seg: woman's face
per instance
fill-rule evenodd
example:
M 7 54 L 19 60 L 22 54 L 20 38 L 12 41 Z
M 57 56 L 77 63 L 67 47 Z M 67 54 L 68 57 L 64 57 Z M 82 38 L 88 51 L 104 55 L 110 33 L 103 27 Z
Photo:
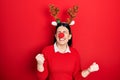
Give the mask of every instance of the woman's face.
M 66 45 L 71 38 L 72 35 L 70 34 L 68 29 L 65 27 L 61 26 L 59 27 L 58 27 L 55 35 L 57 43 L 60 45 Z M 62 37 L 60 37 L 60 35 L 62 32 Z

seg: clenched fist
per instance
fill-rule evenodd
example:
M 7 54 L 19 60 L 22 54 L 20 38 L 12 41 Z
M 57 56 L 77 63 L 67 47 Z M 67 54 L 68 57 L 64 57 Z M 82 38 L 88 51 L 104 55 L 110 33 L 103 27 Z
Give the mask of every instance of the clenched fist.
M 94 72 L 99 70 L 99 65 L 94 62 L 88 69 L 90 72 Z
M 44 70 L 44 66 L 43 66 L 45 59 L 43 54 L 37 54 L 35 58 L 37 62 L 37 70 L 41 72 L 45 71 Z

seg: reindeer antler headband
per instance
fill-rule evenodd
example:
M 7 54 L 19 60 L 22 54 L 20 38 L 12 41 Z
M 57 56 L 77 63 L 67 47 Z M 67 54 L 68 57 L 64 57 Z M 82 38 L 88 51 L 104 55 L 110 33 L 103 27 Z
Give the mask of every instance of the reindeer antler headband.
M 74 25 L 75 23 L 76 22 L 72 19 L 76 17 L 76 13 L 78 12 L 78 6 L 73 6 L 73 8 L 69 8 L 67 12 L 69 14 L 69 18 L 67 18 L 67 22 L 65 23 L 68 23 L 70 25 Z M 60 20 L 57 16 L 59 12 L 59 8 L 55 7 L 54 5 L 50 5 L 50 11 L 51 15 L 55 18 L 56 21 L 52 21 L 52 25 L 55 26 L 57 26 L 58 23 L 60 23 Z

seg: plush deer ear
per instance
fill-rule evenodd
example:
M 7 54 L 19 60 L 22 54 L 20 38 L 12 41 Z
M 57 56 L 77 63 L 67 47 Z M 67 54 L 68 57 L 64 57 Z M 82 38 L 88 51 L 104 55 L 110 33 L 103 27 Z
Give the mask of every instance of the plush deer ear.
M 56 21 L 52 21 L 51 23 L 53 26 L 57 26 L 57 22 Z
M 71 26 L 75 24 L 75 21 L 73 20 L 68 24 Z

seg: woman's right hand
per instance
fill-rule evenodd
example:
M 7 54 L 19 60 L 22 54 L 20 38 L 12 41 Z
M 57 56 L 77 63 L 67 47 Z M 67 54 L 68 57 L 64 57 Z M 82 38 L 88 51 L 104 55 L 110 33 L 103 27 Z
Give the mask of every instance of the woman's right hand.
M 41 72 L 45 71 L 44 70 L 44 66 L 43 66 L 45 59 L 43 54 L 37 54 L 35 58 L 37 62 L 37 70 Z
M 37 54 L 35 58 L 38 64 L 43 65 L 45 60 L 44 55 L 42 54 Z

